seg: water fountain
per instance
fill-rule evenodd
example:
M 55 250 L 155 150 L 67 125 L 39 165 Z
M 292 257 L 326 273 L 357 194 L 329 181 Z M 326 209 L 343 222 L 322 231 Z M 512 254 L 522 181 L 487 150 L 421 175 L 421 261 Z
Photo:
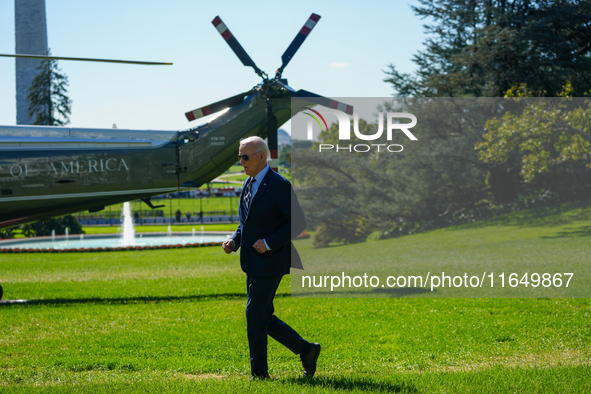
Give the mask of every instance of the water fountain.
M 135 232 L 133 220 L 131 212 L 130 202 L 125 202 L 123 206 L 122 216 L 122 227 L 123 229 L 122 244 L 124 247 L 131 246 L 135 245 Z

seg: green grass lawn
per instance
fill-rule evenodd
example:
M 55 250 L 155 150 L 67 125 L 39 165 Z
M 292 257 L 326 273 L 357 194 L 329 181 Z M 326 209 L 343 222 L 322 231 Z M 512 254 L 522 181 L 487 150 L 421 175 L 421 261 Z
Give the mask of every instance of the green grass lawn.
M 308 339 L 323 344 L 317 376 L 311 381 L 300 378 L 302 368 L 297 357 L 270 339 L 269 360 L 273 381 L 249 383 L 248 351 L 244 313 L 245 299 L 244 279 L 237 254 L 225 255 L 218 246 L 190 249 L 68 254 L 0 254 L 0 282 L 4 288 L 4 298 L 33 300 L 27 304 L 0 305 L 0 392 L 193 392 L 334 393 L 347 392 L 448 393 L 591 393 L 591 300 L 587 298 L 416 298 L 399 294 L 386 298 L 292 298 L 290 278 L 283 279 L 275 303 L 275 312 Z M 468 255 L 471 261 L 487 260 L 496 248 L 503 248 L 503 256 L 524 256 L 528 252 L 545 253 L 548 260 L 591 255 L 591 218 L 587 207 L 573 206 L 562 209 L 512 214 L 502 218 L 390 240 L 371 242 L 377 252 L 418 260 L 439 257 L 443 261 Z M 335 261 L 367 257 L 367 249 L 360 244 L 313 250 L 309 239 L 295 242 L 306 262 L 317 256 L 328 256 Z
M 241 165 L 237 164 L 239 165 L 234 165 L 229 168 L 231 169 L 228 169 L 227 173 L 243 172 L 244 170 L 244 169 Z
M 591 297 L 591 285 L 591 203 L 587 202 L 522 211 L 465 225 L 436 230 L 386 241 L 368 242 L 347 246 L 347 253 L 337 253 L 341 248 L 330 247 L 318 250 L 303 249 L 300 254 L 307 263 L 305 271 L 296 271 L 293 276 L 292 289 L 295 294 L 304 296 L 311 292 L 314 296 L 373 297 L 394 297 L 413 291 L 416 297 Z M 405 277 L 421 275 L 425 279 L 427 274 L 440 277 L 443 272 L 449 277 L 464 276 L 480 280 L 485 276 L 484 285 L 475 287 L 463 285 L 441 287 L 435 282 L 435 291 L 423 291 L 426 286 L 411 286 L 390 288 L 384 284 L 388 276 Z M 368 274 L 378 277 L 382 286 L 339 287 L 332 292 L 330 288 L 302 287 L 302 275 L 313 276 L 341 276 L 343 272 L 349 276 Z M 541 283 L 542 276 L 553 278 L 558 274 L 556 281 L 560 286 L 553 286 L 549 279 Z M 535 273 L 536 283 L 532 283 L 531 276 Z M 508 284 L 511 274 L 514 279 Z
M 221 178 L 221 179 L 231 181 L 236 181 L 243 182 L 249 177 L 245 174 L 241 174 L 243 175 L 223 175 Z M 241 185 L 237 185 L 240 186 L 241 188 Z

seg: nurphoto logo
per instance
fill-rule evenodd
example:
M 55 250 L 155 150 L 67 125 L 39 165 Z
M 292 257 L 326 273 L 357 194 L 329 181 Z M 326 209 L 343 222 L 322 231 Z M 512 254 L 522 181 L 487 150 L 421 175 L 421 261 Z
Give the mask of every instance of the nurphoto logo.
M 382 137 L 384 130 L 384 116 L 386 119 L 386 137 L 387 141 L 392 141 L 395 130 L 400 130 L 412 141 L 418 141 L 416 137 L 409 129 L 417 125 L 417 119 L 412 113 L 396 112 L 386 112 L 385 117 L 383 112 L 378 112 L 378 126 L 377 131 L 373 134 L 364 134 L 359 131 L 359 116 L 357 112 L 353 113 L 353 132 L 358 139 L 366 141 L 374 141 Z M 322 113 L 332 114 L 336 116 L 339 126 L 339 140 L 344 141 L 351 140 L 351 121 L 349 117 L 345 112 L 335 109 L 323 108 L 322 112 L 307 107 L 305 108 L 313 113 L 302 112 L 310 117 L 307 122 L 307 140 L 313 140 L 313 128 L 314 122 L 319 125 L 321 131 L 329 129 L 325 118 Z M 353 152 L 368 152 L 375 149 L 379 152 L 386 151 L 393 153 L 403 152 L 403 146 L 399 144 L 383 144 L 373 143 L 371 144 L 351 144 L 347 145 L 319 144 L 319 152 L 330 150 Z M 411 123 L 395 123 L 395 120 L 409 119 Z

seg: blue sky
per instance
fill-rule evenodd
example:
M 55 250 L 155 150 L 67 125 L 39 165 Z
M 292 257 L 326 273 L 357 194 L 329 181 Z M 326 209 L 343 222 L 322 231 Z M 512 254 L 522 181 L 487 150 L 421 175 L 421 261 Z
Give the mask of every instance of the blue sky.
M 334 97 L 390 97 L 392 88 L 382 81 L 387 64 L 394 63 L 400 71 L 410 72 L 416 69 L 411 57 L 421 48 L 425 37 L 421 21 L 409 7 L 417 1 L 303 1 L 293 2 L 263 1 L 225 1 L 221 3 L 197 1 L 106 0 L 96 1 L 46 0 L 49 45 L 53 55 L 173 62 L 174 66 L 146 66 L 60 61 L 59 66 L 69 79 L 69 96 L 73 102 L 71 126 L 109 128 L 115 123 L 119 128 L 176 130 L 194 126 L 183 117 L 185 112 L 250 89 L 261 81 L 252 69 L 242 65 L 210 22 L 219 15 L 259 67 L 272 76 L 281 63 L 280 57 L 312 12 L 321 15 L 321 19 L 283 73 L 292 87 Z M 14 125 L 16 121 L 15 100 L 14 59 L 0 58 L 0 125 Z M 14 53 L 14 0 L 1 0 L 0 5 L 0 53 Z

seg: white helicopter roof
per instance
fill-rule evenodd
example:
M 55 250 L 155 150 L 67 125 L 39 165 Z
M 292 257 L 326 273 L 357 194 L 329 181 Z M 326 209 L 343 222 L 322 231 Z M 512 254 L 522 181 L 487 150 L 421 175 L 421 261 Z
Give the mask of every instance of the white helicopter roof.
M 119 148 L 144 146 L 154 147 L 162 145 L 176 138 L 179 131 L 114 129 L 106 129 L 76 128 L 67 127 L 39 126 L 26 125 L 24 126 L 0 126 L 0 150 L 11 149 L 44 148 L 92 148 L 109 146 Z
M 15 137 L 61 138 L 101 139 L 143 140 L 146 141 L 170 141 L 177 133 L 177 131 L 151 130 L 137 130 L 112 128 L 106 129 L 80 128 L 65 127 L 45 126 L 21 125 L 19 126 L 0 126 L 0 137 L 8 136 Z

